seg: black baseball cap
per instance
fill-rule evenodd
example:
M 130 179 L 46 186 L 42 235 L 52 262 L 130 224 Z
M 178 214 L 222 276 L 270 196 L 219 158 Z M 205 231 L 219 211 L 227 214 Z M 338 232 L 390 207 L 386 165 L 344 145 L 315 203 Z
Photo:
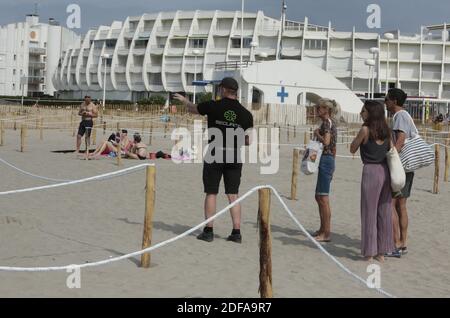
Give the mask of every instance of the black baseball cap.
M 230 77 L 227 77 L 223 78 L 219 86 L 235 91 L 238 91 L 239 87 L 239 85 L 237 81 L 234 78 Z

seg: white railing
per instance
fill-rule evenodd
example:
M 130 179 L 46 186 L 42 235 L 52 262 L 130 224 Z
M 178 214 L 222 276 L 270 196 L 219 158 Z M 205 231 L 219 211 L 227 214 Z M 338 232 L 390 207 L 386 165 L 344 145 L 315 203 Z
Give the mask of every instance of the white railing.
M 440 80 L 441 78 L 441 72 L 427 71 L 422 71 L 422 77 L 423 79 Z

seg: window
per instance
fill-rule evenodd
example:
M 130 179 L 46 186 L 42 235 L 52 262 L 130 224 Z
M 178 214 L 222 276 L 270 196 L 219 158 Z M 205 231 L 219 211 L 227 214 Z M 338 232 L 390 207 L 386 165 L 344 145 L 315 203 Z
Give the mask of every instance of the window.
M 47 46 L 47 42 L 44 42 L 44 48 L 48 47 Z
M 239 38 L 235 38 L 233 39 L 232 40 L 232 48 L 240 48 L 241 46 L 241 39 Z M 243 47 L 244 48 L 250 48 L 250 43 L 252 42 L 252 38 L 244 38 Z
M 17 60 L 17 56 L 15 53 L 13 56 L 13 60 L 16 61 Z
M 16 75 L 16 69 L 13 69 L 13 75 Z
M 14 82 L 12 85 L 12 89 L 15 90 L 16 86 Z
M 24 41 L 22 39 L 21 43 L 21 47 L 25 46 L 24 45 Z
M 190 47 L 193 48 L 205 48 L 206 46 L 207 40 L 205 39 L 191 39 L 190 42 Z

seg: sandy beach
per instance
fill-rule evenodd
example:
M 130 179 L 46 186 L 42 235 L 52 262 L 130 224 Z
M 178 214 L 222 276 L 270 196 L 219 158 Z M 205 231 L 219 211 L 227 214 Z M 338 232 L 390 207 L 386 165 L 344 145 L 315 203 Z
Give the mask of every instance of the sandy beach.
M 0 266 L 18 266 L 27 267 L 84 264 L 141 250 L 145 197 L 145 171 L 141 171 L 113 179 L 47 190 L 0 197 Z M 82 269 L 80 289 L 67 289 L 66 284 L 67 272 L 22 273 L 0 272 L 0 297 L 258 297 L 259 256 L 257 222 L 257 194 L 243 201 L 242 246 L 225 241 L 231 230 L 231 219 L 227 213 L 215 223 L 215 240 L 212 244 L 199 241 L 192 235 L 153 252 L 151 269 L 139 268 L 140 258 L 134 258 L 99 267 Z M 381 288 L 398 297 L 448 297 L 450 293 L 450 235 L 449 230 L 450 184 L 441 180 L 439 196 L 432 194 L 434 166 L 417 171 L 409 206 L 409 254 L 399 259 L 388 259 L 381 267 Z M 300 232 L 276 199 L 272 197 L 273 288 L 275 297 L 382 297 L 379 293 L 364 286 L 337 267 Z M 202 164 L 175 164 L 169 160 L 157 159 L 156 163 L 156 204 L 154 218 L 153 243 L 161 242 L 187 230 L 203 221 Z M 39 141 L 39 131 L 29 130 L 25 153 L 19 153 L 19 131 L 6 130 L 5 146 L 0 147 L 0 157 L 22 169 L 43 176 L 61 179 L 78 179 L 118 170 L 115 159 L 88 161 L 77 159 L 74 154 L 59 154 L 50 151 L 74 148 L 74 140 L 71 131 L 45 131 L 44 141 Z M 350 270 L 363 277 L 367 277 L 366 264 L 360 256 L 360 223 L 359 196 L 362 165 L 359 159 L 338 158 L 331 196 L 332 218 L 332 242 L 322 245 Z M 275 187 L 304 226 L 311 231 L 318 229 L 319 219 L 314 193 L 317 176 L 299 174 L 298 201 L 289 201 L 292 163 L 292 146 L 281 146 L 280 169 L 276 175 L 260 175 L 258 164 L 247 164 L 244 169 L 241 187 L 241 195 L 257 185 L 269 184 Z M 24 175 L 0 163 L 0 192 L 51 183 Z M 153 138 L 152 153 L 160 150 L 169 152 L 173 143 L 169 138 Z M 219 195 L 218 211 L 227 205 L 224 195 Z M 123 168 L 140 164 L 136 161 L 123 160 Z M 347 147 L 340 145 L 337 152 L 342 155 L 349 155 Z M 304 137 L 298 133 L 296 143 L 302 143 Z M 107 137 L 98 132 L 97 140 Z

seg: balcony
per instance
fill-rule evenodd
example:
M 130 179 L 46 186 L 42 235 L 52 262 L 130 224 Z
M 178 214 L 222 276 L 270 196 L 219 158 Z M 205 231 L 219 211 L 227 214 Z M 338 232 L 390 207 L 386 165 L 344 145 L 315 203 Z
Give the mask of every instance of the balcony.
M 150 86 L 150 90 L 156 92 L 160 92 L 164 91 L 164 88 L 162 84 L 160 83 L 161 84 L 156 84 L 150 83 L 149 86 Z
M 139 28 L 139 32 L 138 35 L 139 39 L 146 39 L 150 38 L 152 30 L 150 29 L 141 28 L 140 30 Z
M 423 71 L 422 74 L 422 80 L 425 81 L 440 81 L 441 79 L 441 73 L 436 71 Z
M 133 38 L 136 31 L 137 30 L 133 29 L 128 28 L 124 30 L 124 37 L 130 39 L 132 39 Z
M 119 47 L 117 51 L 118 55 L 128 55 L 130 50 L 128 47 Z
M 184 54 L 185 48 L 169 48 L 166 53 L 169 56 L 182 56 Z
M 151 46 L 150 49 L 150 54 L 157 55 L 162 55 L 164 51 L 164 46 Z
M 99 35 L 99 39 L 104 40 L 102 39 L 106 39 L 106 36 L 107 38 L 109 31 L 107 30 L 103 30 L 105 31 L 101 31 Z
M 43 62 L 29 62 L 29 68 L 34 69 L 45 69 L 45 63 Z
M 161 27 L 156 29 L 158 36 L 168 36 L 169 32 L 170 32 L 170 28 L 167 28 Z
M 230 29 L 218 29 L 214 30 L 214 35 L 216 36 L 225 37 L 230 35 L 231 31 Z
M 195 63 L 191 63 L 185 64 L 184 69 L 185 72 L 191 73 L 195 73 L 196 72 L 198 74 L 203 72 L 203 62 L 200 61 L 196 66 Z
M 84 57 L 88 57 L 90 52 L 89 48 L 87 48 L 83 50 L 83 55 Z
M 28 84 L 40 84 L 44 83 L 44 77 L 42 76 L 28 76 L 27 78 Z
M 92 73 L 97 73 L 98 71 L 98 65 L 93 65 L 95 66 L 91 66 L 89 69 L 89 72 Z
M 131 66 L 130 68 L 130 72 L 133 73 L 142 73 L 142 66 Z
M 205 48 L 195 48 L 191 47 L 186 50 L 185 55 L 190 56 L 195 56 L 194 53 L 195 50 L 199 51 L 199 56 L 201 56 L 205 54 Z
M 120 34 L 121 30 L 122 29 L 113 29 L 111 32 L 110 38 L 115 39 L 117 39 Z
M 303 30 L 298 28 L 286 28 L 283 32 L 283 36 L 286 37 L 293 37 L 297 38 L 298 37 L 302 37 L 303 35 Z M 309 35 L 311 34 L 310 32 Z
M 115 72 L 118 73 L 124 73 L 126 71 L 126 67 L 124 66 L 115 66 Z
M 236 70 L 240 69 L 241 65 L 240 61 L 230 61 L 228 62 L 219 62 L 215 63 L 215 70 L 222 71 Z M 243 61 L 242 64 L 242 68 L 246 68 L 253 64 L 253 62 L 249 61 Z
M 180 28 L 176 27 L 178 28 L 173 28 L 172 32 L 173 36 L 178 37 L 187 37 L 189 33 L 189 28 Z
M 278 26 L 263 26 L 259 28 L 258 31 L 260 34 L 260 35 L 268 37 L 273 37 L 278 36 L 279 30 L 280 32 L 280 27 Z
M 192 36 L 206 36 L 204 37 L 208 36 L 209 32 L 209 29 L 202 29 L 194 28 L 196 29 L 192 29 Z
M 45 55 L 46 53 L 46 49 L 44 48 L 40 48 L 30 47 L 29 50 L 29 54 L 38 55 Z
M 153 65 L 150 63 L 148 64 L 147 65 L 147 72 L 152 73 L 159 73 L 163 70 L 162 69 L 161 65 Z
M 180 73 L 181 71 L 181 62 L 177 64 L 166 64 L 164 68 L 166 72 L 173 73 Z
M 208 49 L 209 53 L 226 53 L 227 49 L 226 47 L 214 47 L 216 48 L 212 48 Z
M 254 30 L 252 29 L 244 29 L 243 32 L 243 36 L 245 37 L 249 37 L 253 36 L 254 32 Z M 241 30 L 238 26 L 233 32 L 233 37 L 240 37 L 241 35 Z
M 133 50 L 133 54 L 136 55 L 141 56 L 139 55 L 144 55 L 146 50 L 146 47 L 135 47 Z

